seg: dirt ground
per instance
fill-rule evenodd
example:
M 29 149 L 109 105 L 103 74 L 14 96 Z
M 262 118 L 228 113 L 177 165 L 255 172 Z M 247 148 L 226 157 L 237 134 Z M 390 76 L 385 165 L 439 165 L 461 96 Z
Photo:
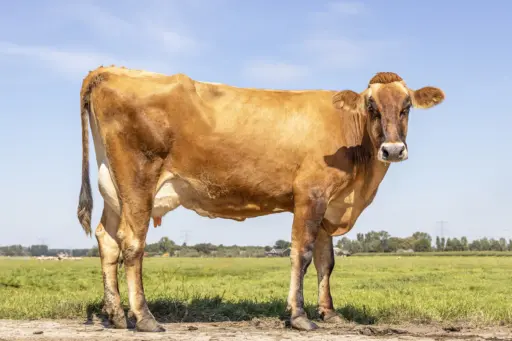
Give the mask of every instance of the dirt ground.
M 411 340 L 418 341 L 441 340 L 512 340 L 512 329 L 503 327 L 483 329 L 474 329 L 462 326 L 367 326 L 345 323 L 340 325 L 318 324 L 322 328 L 313 332 L 299 332 L 285 327 L 283 322 L 276 320 L 255 320 L 246 322 L 198 323 L 164 323 L 167 332 L 161 333 L 138 333 L 132 330 L 116 330 L 103 325 L 100 321 L 86 322 L 79 320 L 40 320 L 28 321 L 0 320 L 0 341 L 9 340 L 50 340 L 55 341 L 74 340 L 97 341 L 106 339 L 110 341 L 125 340 L 138 340 L 142 341 L 161 340 L 202 340 L 206 341 L 225 340 L 235 341 L 248 340 L 272 341 L 289 340 L 301 341 L 306 340 L 314 341 L 345 340 L 361 341 L 370 340 Z

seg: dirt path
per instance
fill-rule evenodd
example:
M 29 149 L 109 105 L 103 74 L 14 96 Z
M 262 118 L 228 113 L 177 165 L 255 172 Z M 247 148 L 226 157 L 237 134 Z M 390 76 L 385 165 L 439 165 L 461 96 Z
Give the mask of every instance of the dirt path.
M 154 340 L 202 340 L 206 341 L 225 340 L 236 341 L 247 340 L 270 341 L 291 340 L 297 341 L 344 340 L 358 341 L 379 340 L 404 340 L 423 341 L 446 340 L 512 340 L 512 333 L 510 329 L 502 328 L 475 330 L 464 328 L 451 328 L 447 330 L 440 327 L 423 327 L 407 326 L 400 328 L 386 326 L 372 327 L 349 324 L 345 324 L 337 326 L 321 324 L 322 329 L 317 331 L 308 333 L 295 331 L 284 327 L 280 321 L 272 320 L 255 320 L 248 322 L 232 323 L 228 322 L 218 323 L 181 323 L 163 324 L 167 331 L 163 333 L 138 333 L 131 330 L 117 330 L 104 327 L 99 321 L 88 324 L 78 320 L 52 320 L 24 321 L 0 320 L 0 341 L 9 340 L 47 340 L 58 341 L 73 340 L 96 341 L 107 339 L 108 341 L 131 340 L 149 341 Z

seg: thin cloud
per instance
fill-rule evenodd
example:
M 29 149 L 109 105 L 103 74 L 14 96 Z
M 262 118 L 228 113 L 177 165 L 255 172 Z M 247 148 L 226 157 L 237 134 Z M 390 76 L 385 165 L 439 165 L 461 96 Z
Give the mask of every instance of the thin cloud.
M 344 69 L 364 66 L 366 63 L 371 62 L 371 58 L 375 55 L 374 51 L 378 51 L 381 58 L 390 51 L 396 50 L 400 45 L 397 41 L 363 40 L 359 40 L 333 35 L 318 34 L 305 39 L 302 43 L 302 49 L 317 69 Z
M 6 56 L 26 58 L 30 59 L 34 62 L 58 72 L 72 79 L 79 77 L 83 77 L 90 71 L 102 65 L 106 66 L 114 64 L 134 68 L 145 68 L 150 67 L 154 70 L 161 70 L 167 66 L 157 62 L 150 61 L 124 60 L 108 55 L 100 53 L 74 50 L 64 50 L 46 46 L 40 46 L 20 45 L 8 42 L 0 42 L 0 54 Z
M 308 75 L 308 70 L 306 66 L 290 64 L 279 62 L 274 62 L 258 60 L 248 62 L 243 71 L 244 75 L 250 80 L 256 82 L 273 86 L 285 85 L 303 79 Z
M 398 50 L 401 44 L 389 38 L 368 40 L 359 38 L 356 34 L 350 34 L 350 16 L 355 20 L 359 20 L 370 13 L 361 1 L 338 1 L 329 3 L 319 11 L 311 13 L 304 19 L 310 26 L 304 34 L 297 40 L 288 45 L 287 55 L 271 58 L 274 62 L 270 64 L 266 63 L 254 64 L 249 71 L 244 74 L 251 80 L 258 80 L 273 84 L 281 84 L 285 81 L 291 80 L 295 81 L 303 79 L 307 74 L 314 74 L 318 75 L 333 70 L 345 70 L 363 67 L 372 61 L 377 51 L 379 59 Z M 280 63 L 280 59 L 293 60 L 298 63 L 292 65 Z M 342 21 L 338 20 L 341 14 L 349 18 Z
M 146 26 L 146 30 L 153 39 L 162 44 L 165 49 L 170 53 L 194 54 L 200 51 L 202 45 L 197 41 L 191 37 L 168 29 L 157 25 L 150 24 Z
M 162 17 L 162 13 L 167 13 L 168 6 L 164 9 L 160 6 L 157 14 L 156 7 L 147 6 L 136 8 L 125 13 L 116 11 L 115 13 L 100 5 L 89 2 L 79 2 L 72 5 L 64 3 L 48 8 L 45 13 L 45 20 L 55 22 L 60 28 L 64 30 L 71 26 L 79 26 L 87 31 L 87 38 L 67 46 L 54 46 L 50 43 L 43 45 L 23 44 L 10 41 L 0 41 L 0 54 L 7 57 L 29 59 L 38 66 L 56 71 L 71 79 L 84 76 L 87 72 L 96 68 L 101 65 L 118 65 L 138 69 L 150 69 L 156 72 L 165 72 L 171 70 L 171 65 L 176 65 L 181 57 L 197 54 L 204 45 L 200 41 L 185 33 L 187 30 L 185 26 L 178 28 L 169 26 L 168 22 Z M 172 15 L 179 15 L 179 8 L 173 8 Z
M 135 13 L 135 15 L 121 16 L 111 13 L 106 8 L 90 3 L 71 4 L 63 5 L 52 9 L 50 13 L 57 15 L 65 21 L 73 23 L 79 22 L 83 25 L 101 41 L 111 42 L 117 45 L 136 45 L 146 50 L 154 50 L 160 52 L 165 52 L 171 56 L 180 54 L 184 55 L 197 53 L 205 44 L 188 33 L 186 27 L 169 26 L 169 22 L 176 24 L 174 20 L 162 17 L 163 13 L 172 13 L 176 16 L 180 11 L 179 7 L 167 8 L 170 4 L 166 3 L 164 7 L 158 6 L 158 12 L 154 7 L 148 6 L 133 9 L 130 13 Z
M 61 20 L 73 22 L 74 23 L 79 22 L 87 27 L 93 32 L 103 37 L 117 37 L 136 33 L 134 25 L 128 21 L 110 13 L 101 7 L 89 2 L 78 2 L 71 4 L 63 4 L 59 6 L 48 9 L 48 14 L 52 16 L 58 16 Z
M 330 13 L 334 12 L 339 14 L 352 15 L 357 15 L 361 13 L 365 10 L 364 4 L 362 2 L 352 1 L 340 1 L 336 2 L 331 2 L 327 4 L 327 7 Z

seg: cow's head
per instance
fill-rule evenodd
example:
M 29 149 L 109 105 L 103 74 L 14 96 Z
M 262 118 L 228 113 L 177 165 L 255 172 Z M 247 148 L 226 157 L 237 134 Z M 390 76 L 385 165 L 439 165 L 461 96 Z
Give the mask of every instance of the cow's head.
M 444 92 L 439 88 L 427 86 L 417 90 L 413 90 L 407 87 L 401 77 L 394 73 L 388 72 L 382 72 L 376 74 L 370 81 L 367 89 L 361 93 L 357 93 L 351 90 L 340 91 L 333 96 L 333 106 L 340 110 L 364 115 L 366 119 L 366 128 L 379 160 L 385 162 L 399 162 L 408 159 L 408 153 L 406 141 L 409 113 L 410 107 L 428 109 L 442 102 L 445 97 Z

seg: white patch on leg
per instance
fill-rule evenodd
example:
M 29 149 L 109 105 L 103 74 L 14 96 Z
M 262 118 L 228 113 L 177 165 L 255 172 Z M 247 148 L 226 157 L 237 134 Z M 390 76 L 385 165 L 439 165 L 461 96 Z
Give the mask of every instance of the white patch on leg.
M 97 123 L 96 118 L 93 113 L 93 105 L 91 102 L 89 116 L 90 120 L 91 130 L 93 136 L 93 140 L 98 168 L 98 184 L 99 190 L 106 204 L 120 217 L 120 204 L 117 191 L 117 188 L 111 173 L 103 141 Z
M 106 163 L 101 163 L 98 172 L 98 180 L 99 190 L 102 196 L 105 201 L 112 209 L 118 215 L 120 215 L 120 206 L 116 189 L 112 180 L 111 174 L 109 169 Z

